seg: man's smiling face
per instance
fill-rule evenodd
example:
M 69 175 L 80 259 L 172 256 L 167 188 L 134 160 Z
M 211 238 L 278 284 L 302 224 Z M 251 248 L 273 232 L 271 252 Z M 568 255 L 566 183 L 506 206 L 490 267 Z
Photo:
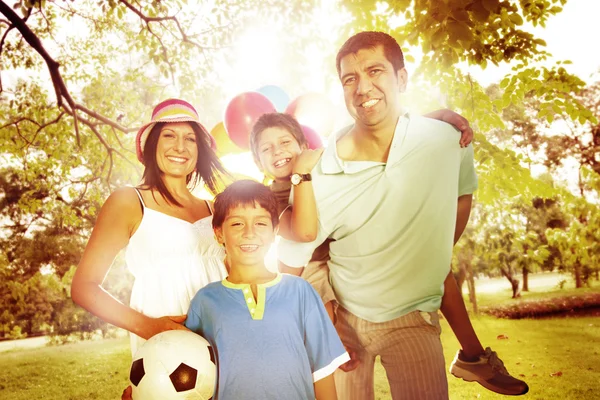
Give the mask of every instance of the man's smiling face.
M 405 90 L 407 79 L 406 69 L 402 68 L 395 73 L 392 63 L 386 58 L 382 45 L 372 48 L 361 49 L 357 53 L 349 54 L 342 58 L 340 64 L 340 77 L 343 87 L 346 106 L 349 112 L 359 126 L 372 130 L 388 124 L 393 124 L 399 115 L 400 105 L 400 93 Z

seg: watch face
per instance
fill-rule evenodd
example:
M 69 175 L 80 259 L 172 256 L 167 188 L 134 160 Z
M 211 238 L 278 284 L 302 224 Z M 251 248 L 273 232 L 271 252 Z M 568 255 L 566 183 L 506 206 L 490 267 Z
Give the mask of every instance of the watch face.
M 301 178 L 299 174 L 293 174 L 291 177 L 291 183 L 295 185 L 297 185 L 301 182 Z

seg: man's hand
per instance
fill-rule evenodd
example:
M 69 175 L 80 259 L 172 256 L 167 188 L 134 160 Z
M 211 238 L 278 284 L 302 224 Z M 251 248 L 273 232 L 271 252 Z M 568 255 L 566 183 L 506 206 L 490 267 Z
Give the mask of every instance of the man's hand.
M 473 131 L 470 126 L 468 120 L 455 112 L 447 109 L 440 109 L 442 110 L 437 110 L 424 115 L 426 117 L 439 120 L 448 123 L 452 125 L 461 131 L 461 137 L 459 143 L 461 147 L 467 147 L 471 142 L 473 138 Z
M 313 150 L 309 149 L 303 150 L 296 158 L 293 168 L 293 172 L 296 173 L 303 174 L 310 173 L 315 166 L 319 160 L 323 152 L 323 148 L 319 148 Z

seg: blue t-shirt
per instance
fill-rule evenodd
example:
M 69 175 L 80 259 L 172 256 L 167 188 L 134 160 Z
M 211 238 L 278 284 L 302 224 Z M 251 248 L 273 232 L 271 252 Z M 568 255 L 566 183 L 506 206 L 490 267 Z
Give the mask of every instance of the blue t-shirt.
M 209 284 L 198 292 L 191 303 L 186 322 L 187 327 L 207 339 L 215 349 L 219 373 L 217 396 L 218 400 L 265 399 L 306 400 L 315 398 L 313 383 L 331 374 L 342 364 L 348 361 L 349 357 L 336 332 L 318 295 L 309 283 L 295 276 L 278 274 L 274 280 L 257 286 L 257 301 L 255 301 L 249 284 L 233 284 L 226 280 Z

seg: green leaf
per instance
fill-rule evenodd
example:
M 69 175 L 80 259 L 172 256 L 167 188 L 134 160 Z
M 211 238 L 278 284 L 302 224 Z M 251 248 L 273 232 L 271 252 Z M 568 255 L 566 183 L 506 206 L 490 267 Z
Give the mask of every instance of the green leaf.
M 439 46 L 447 36 L 447 34 L 446 30 L 439 27 L 436 31 L 432 36 L 431 39 L 431 45 L 435 47 L 439 47 Z
M 455 8 L 451 10 L 451 12 L 452 16 L 455 20 L 463 22 L 468 22 L 470 19 L 468 14 L 466 10 L 462 8 Z
M 523 24 L 523 19 L 519 14 L 515 13 L 511 14 L 510 13 L 509 19 L 510 17 L 510 21 L 514 23 L 515 25 L 519 26 Z
M 500 0 L 481 0 L 481 2 L 484 8 L 491 13 L 496 11 L 498 8 L 500 2 L 498 1 Z
M 450 37 L 456 40 L 460 40 L 464 42 L 470 43 L 473 39 L 473 35 L 472 35 L 470 27 L 466 24 L 462 22 L 456 21 L 450 21 L 447 25 L 447 29 Z
M 490 15 L 490 11 L 485 8 L 481 2 L 474 2 L 470 8 L 470 10 L 473 14 L 476 20 L 483 23 L 488 22 L 489 17 Z

